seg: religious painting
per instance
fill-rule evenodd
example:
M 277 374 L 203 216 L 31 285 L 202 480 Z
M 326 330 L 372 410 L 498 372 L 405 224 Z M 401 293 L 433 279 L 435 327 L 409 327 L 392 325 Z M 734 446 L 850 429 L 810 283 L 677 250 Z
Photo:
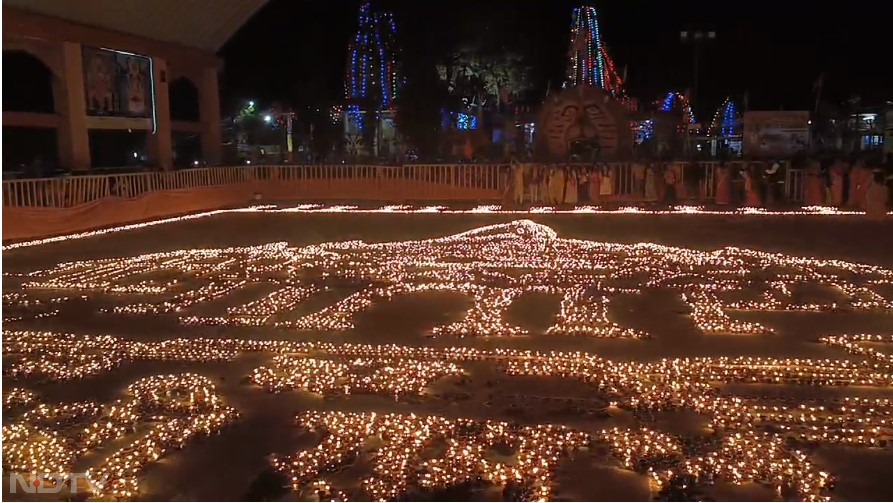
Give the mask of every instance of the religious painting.
M 84 47 L 83 54 L 87 111 L 89 115 L 120 115 L 120 100 L 118 94 L 119 90 L 117 84 L 117 64 L 114 52 Z
M 88 115 L 98 116 L 151 118 L 152 110 L 151 66 L 150 57 L 90 47 L 83 47 L 83 58 L 86 106 Z
M 149 104 L 150 100 L 150 88 L 149 59 L 141 56 L 118 54 L 116 58 L 119 77 L 118 81 L 122 107 L 126 115 L 140 117 L 147 117 L 150 113 Z

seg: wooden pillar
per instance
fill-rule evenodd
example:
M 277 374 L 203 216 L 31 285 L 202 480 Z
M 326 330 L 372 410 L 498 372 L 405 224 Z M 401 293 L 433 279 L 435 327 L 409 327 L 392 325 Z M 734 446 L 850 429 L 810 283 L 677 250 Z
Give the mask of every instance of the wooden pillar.
M 220 165 L 222 150 L 220 107 L 217 68 L 204 68 L 202 72 L 199 92 L 200 110 L 200 119 L 204 126 L 204 131 L 201 136 L 202 154 L 205 162 L 211 165 Z
M 86 99 L 84 81 L 84 71 L 81 45 L 73 42 L 62 42 L 62 69 L 59 82 L 54 85 L 54 97 L 57 101 L 56 108 L 61 119 L 57 135 L 60 165 L 75 171 L 82 171 L 89 170 L 91 166 L 90 150 L 86 116 Z
M 150 129 L 147 133 L 147 154 L 150 163 L 163 170 L 171 170 L 173 162 L 169 94 L 167 64 L 166 60 L 159 58 L 152 58 L 152 64 L 154 92 L 153 100 L 154 118 L 154 132 Z

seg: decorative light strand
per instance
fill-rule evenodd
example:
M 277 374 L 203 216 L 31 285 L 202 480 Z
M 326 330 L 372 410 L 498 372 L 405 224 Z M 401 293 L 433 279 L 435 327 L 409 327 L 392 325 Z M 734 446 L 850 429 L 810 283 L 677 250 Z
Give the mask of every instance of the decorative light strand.
M 188 215 L 106 228 L 97 230 L 2 245 L 3 251 L 86 238 L 125 231 L 140 229 L 153 226 L 231 213 L 258 212 L 317 213 L 422 213 L 465 214 L 491 213 L 506 215 L 522 215 L 546 213 L 564 214 L 635 215 L 676 215 L 680 214 L 733 216 L 763 216 L 767 217 L 788 216 L 865 216 L 863 211 L 842 210 L 823 206 L 809 206 L 794 210 L 777 211 L 760 208 L 745 207 L 732 210 L 708 210 L 701 206 L 675 206 L 668 209 L 657 209 L 629 206 L 612 209 L 595 206 L 581 206 L 573 208 L 553 207 L 532 207 L 528 209 L 503 209 L 496 205 L 481 206 L 471 209 L 453 209 L 442 206 L 431 206 L 407 207 L 401 210 L 392 210 L 387 207 L 373 208 L 362 208 L 354 206 L 313 204 L 306 204 L 293 207 L 281 208 L 273 205 L 255 206 L 245 208 L 216 210 Z M 893 210 L 887 214 L 893 215 Z
M 385 243 L 333 242 L 294 248 L 282 243 L 236 248 L 173 251 L 123 258 L 70 262 L 26 275 L 25 290 L 81 291 L 91 289 L 114 295 L 142 295 L 140 302 L 112 306 L 104 310 L 120 314 L 179 313 L 183 324 L 263 326 L 320 331 L 343 331 L 353 329 L 355 316 L 375 304 L 398 295 L 432 291 L 451 291 L 472 297 L 474 304 L 461 321 L 432 329 L 431 336 L 475 337 L 527 336 L 528 330 L 505 321 L 507 308 L 521 295 L 538 292 L 561 296 L 560 313 L 546 334 L 644 338 L 649 335 L 619 325 L 609 319 L 608 307 L 615 293 L 637 294 L 643 286 L 675 289 L 690 307 L 694 325 L 709 334 L 768 334 L 773 330 L 758 323 L 734 320 L 729 313 L 735 310 L 853 310 L 887 312 L 893 310 L 893 301 L 882 296 L 877 287 L 893 284 L 893 270 L 845 261 L 797 257 L 730 247 L 708 252 L 643 243 L 628 245 L 559 238 L 553 229 L 526 219 L 509 223 L 489 225 L 443 238 Z M 255 301 L 229 308 L 224 316 L 204 317 L 187 312 L 195 306 L 225 297 L 253 284 L 275 284 L 281 288 Z M 344 284 L 361 286 L 359 291 L 334 304 L 291 321 L 280 316 L 321 291 Z M 791 293 L 800 285 L 830 285 L 840 298 L 826 302 L 804 302 Z M 176 276 L 172 279 L 152 279 L 159 270 Z M 755 291 L 757 299 L 728 298 Z M 17 299 L 10 297 L 8 304 L 15 307 Z
M 104 406 L 91 402 L 52 405 L 38 404 L 15 422 L 3 425 L 4 468 L 16 472 L 32 474 L 67 474 L 78 458 L 122 436 L 134 433 L 137 425 L 146 422 L 155 423 L 148 433 L 142 434 L 128 445 L 116 450 L 102 462 L 87 471 L 87 477 L 97 489 L 96 497 L 132 499 L 138 496 L 138 477 L 148 465 L 160 459 L 168 450 L 180 448 L 194 436 L 215 432 L 238 417 L 238 412 L 225 405 L 209 379 L 195 374 L 153 376 L 141 379 L 127 387 L 127 397 Z M 33 397 L 22 392 L 15 393 L 33 402 Z M 63 484 L 66 480 L 52 480 Z M 73 493 L 82 488 L 72 488 Z

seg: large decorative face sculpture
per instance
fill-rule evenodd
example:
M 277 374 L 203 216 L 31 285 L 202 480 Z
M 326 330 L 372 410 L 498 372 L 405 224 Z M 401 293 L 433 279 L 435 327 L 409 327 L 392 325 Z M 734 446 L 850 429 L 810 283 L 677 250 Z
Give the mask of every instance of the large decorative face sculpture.
M 632 139 L 629 127 L 629 121 L 625 109 L 608 94 L 601 90 L 589 87 L 578 87 L 565 90 L 547 99 L 541 112 L 538 130 L 540 134 L 537 140 L 539 152 L 551 158 L 568 158 L 573 145 L 582 141 L 597 145 L 601 156 L 608 158 L 626 154 L 631 148 Z

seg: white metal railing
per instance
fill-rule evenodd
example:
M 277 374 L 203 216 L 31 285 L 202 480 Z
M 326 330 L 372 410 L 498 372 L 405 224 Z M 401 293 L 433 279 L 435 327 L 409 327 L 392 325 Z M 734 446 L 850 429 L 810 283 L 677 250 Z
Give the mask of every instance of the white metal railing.
M 349 184 L 372 200 L 379 193 L 384 197 L 405 189 L 407 199 L 433 197 L 444 198 L 457 193 L 454 189 L 470 190 L 482 197 L 499 198 L 511 180 L 509 164 L 409 164 L 400 166 L 340 165 L 272 165 L 213 167 L 163 172 L 74 176 L 3 181 L 3 207 L 69 207 L 113 197 L 133 198 L 150 192 L 214 187 L 249 182 L 275 182 L 295 184 L 305 189 L 301 194 L 307 197 L 332 198 L 338 191 L 325 189 Z M 687 163 L 660 163 L 675 170 L 678 184 L 690 186 L 697 194 L 688 193 L 687 198 L 709 200 L 715 197 L 715 171 L 718 164 L 713 162 Z M 602 163 L 593 165 L 609 171 L 612 181 L 613 196 L 622 199 L 643 197 L 644 174 L 647 163 Z M 802 201 L 803 179 L 800 170 L 787 170 L 786 190 L 789 200 Z M 564 166 L 588 169 L 594 164 L 558 164 Z M 687 180 L 694 175 L 698 180 Z
M 797 202 L 801 202 L 804 200 L 805 182 L 804 171 L 801 169 L 787 169 L 785 176 L 785 195 L 788 200 Z

